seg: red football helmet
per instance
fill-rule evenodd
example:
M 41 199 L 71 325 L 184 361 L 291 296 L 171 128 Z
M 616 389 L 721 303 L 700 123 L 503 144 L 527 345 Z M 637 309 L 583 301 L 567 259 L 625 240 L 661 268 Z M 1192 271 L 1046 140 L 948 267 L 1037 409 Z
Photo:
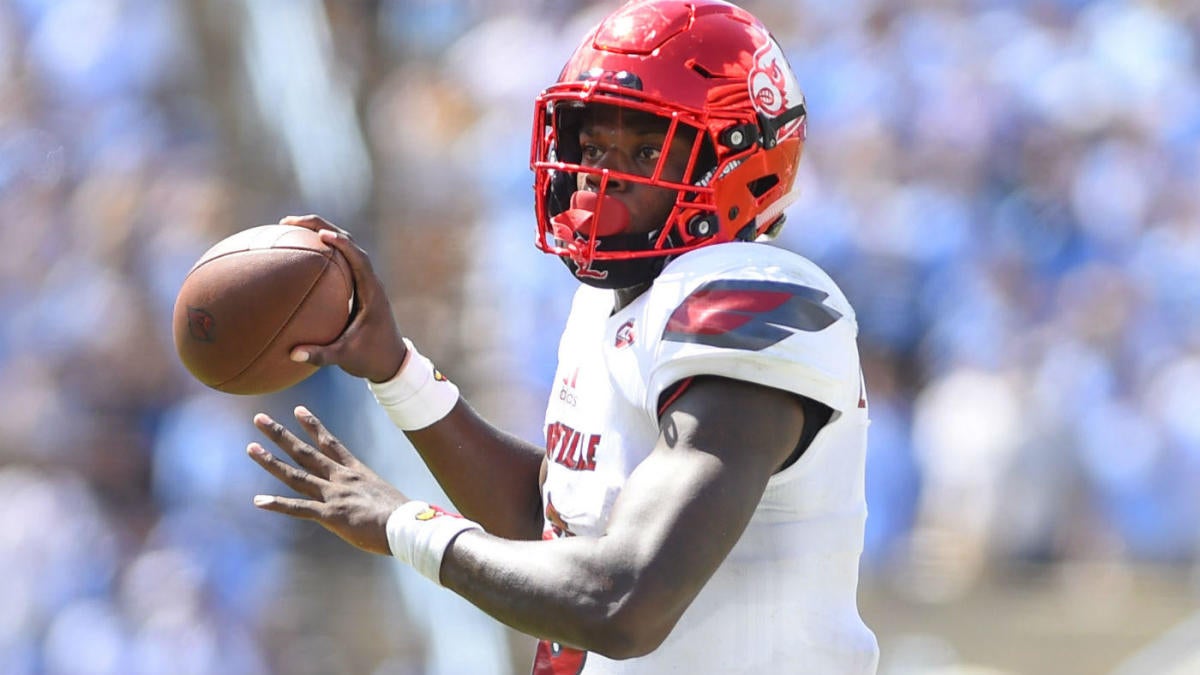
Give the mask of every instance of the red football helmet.
M 782 225 L 784 208 L 794 201 L 796 175 L 806 135 L 804 96 L 780 47 L 763 24 L 747 11 L 719 0 L 632 0 L 602 21 L 573 53 L 556 82 L 537 98 L 531 156 L 535 185 L 539 249 L 562 257 L 580 280 L 609 288 L 631 285 L 618 268 L 631 264 L 656 275 L 667 257 L 714 243 L 773 236 Z M 579 134 L 581 111 L 593 103 L 661 116 L 666 122 L 666 147 L 677 137 L 694 138 L 684 180 L 677 182 L 662 179 L 666 152 L 650 177 L 581 165 Z M 678 193 L 672 210 L 661 228 L 640 239 L 612 235 L 601 212 L 612 203 L 604 194 L 610 178 L 671 189 Z M 578 191 L 579 174 L 591 174 L 591 194 Z

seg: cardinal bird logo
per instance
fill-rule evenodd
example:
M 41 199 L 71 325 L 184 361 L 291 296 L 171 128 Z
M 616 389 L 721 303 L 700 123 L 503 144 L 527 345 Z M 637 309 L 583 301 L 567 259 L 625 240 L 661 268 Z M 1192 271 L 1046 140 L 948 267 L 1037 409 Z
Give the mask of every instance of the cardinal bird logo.
M 790 70 L 785 70 L 787 62 L 783 52 L 779 45 L 770 37 L 754 56 L 754 66 L 747 77 L 753 106 L 761 113 L 771 118 L 778 117 L 791 108 L 804 103 L 804 98 L 798 83 Z M 787 138 L 802 128 L 801 120 L 797 119 L 785 125 L 778 133 L 778 139 Z
M 635 321 L 631 319 L 618 328 L 616 334 L 614 344 L 617 349 L 623 349 L 633 345 L 635 338 L 634 325 Z

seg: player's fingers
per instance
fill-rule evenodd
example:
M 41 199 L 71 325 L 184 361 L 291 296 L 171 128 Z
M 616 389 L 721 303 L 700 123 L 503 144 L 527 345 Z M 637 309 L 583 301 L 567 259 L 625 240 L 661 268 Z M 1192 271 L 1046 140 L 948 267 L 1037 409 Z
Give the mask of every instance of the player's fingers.
M 304 227 L 320 232 L 326 230 L 341 234 L 350 239 L 350 233 L 315 214 L 307 214 L 298 216 L 288 216 L 280 219 L 279 223 L 283 225 L 290 225 Z
M 310 473 L 297 468 L 281 460 L 257 443 L 250 443 L 247 448 L 247 453 L 252 459 L 269 473 L 281 482 L 297 492 L 315 499 L 321 498 L 323 493 L 318 479 Z
M 307 363 L 311 365 L 319 367 L 327 365 L 337 365 L 336 351 L 332 345 L 316 346 L 318 345 L 298 345 L 291 350 L 289 357 L 292 361 L 300 363 Z M 337 345 L 338 341 L 332 344 Z
M 263 510 L 275 512 L 302 519 L 321 521 L 325 516 L 325 509 L 322 503 L 310 500 L 283 497 L 268 495 L 257 495 L 252 499 L 255 506 Z
M 297 406 L 294 410 L 295 417 L 304 428 L 306 432 L 316 440 L 318 449 L 325 455 L 343 466 L 351 466 L 357 463 L 357 459 L 342 443 L 339 439 L 330 432 L 317 417 L 304 406 Z
M 367 283 L 374 275 L 373 269 L 368 252 L 357 244 L 347 232 L 333 229 L 323 229 L 318 231 L 320 239 L 326 244 L 336 249 L 343 254 L 350 266 L 355 283 L 356 290 L 371 286 Z
M 332 461 L 327 457 L 313 449 L 309 444 L 300 439 L 282 425 L 275 421 L 266 414 L 260 413 L 254 417 L 254 425 L 283 450 L 304 469 L 320 478 L 327 478 L 332 468 Z

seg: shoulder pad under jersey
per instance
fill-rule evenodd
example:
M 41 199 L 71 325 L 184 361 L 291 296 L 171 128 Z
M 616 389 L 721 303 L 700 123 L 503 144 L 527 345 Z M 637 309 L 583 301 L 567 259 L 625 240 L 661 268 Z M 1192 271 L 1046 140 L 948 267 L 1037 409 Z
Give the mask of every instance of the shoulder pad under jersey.
M 840 411 L 860 405 L 860 367 L 856 343 L 857 327 L 853 309 L 831 278 L 812 261 L 778 247 L 752 243 L 729 243 L 700 248 L 671 262 L 648 290 L 643 312 L 643 325 L 647 335 L 657 337 L 644 346 L 644 374 L 647 379 L 645 407 L 656 412 L 661 392 L 676 381 L 698 375 L 718 375 L 789 391 L 814 399 Z

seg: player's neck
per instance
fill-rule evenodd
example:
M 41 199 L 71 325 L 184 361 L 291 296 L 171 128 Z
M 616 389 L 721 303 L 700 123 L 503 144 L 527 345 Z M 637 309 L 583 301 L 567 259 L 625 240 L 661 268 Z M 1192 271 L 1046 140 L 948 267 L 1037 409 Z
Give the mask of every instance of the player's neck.
M 614 300 L 613 315 L 627 306 L 643 293 L 650 288 L 651 282 L 650 282 L 626 288 L 614 289 Z

